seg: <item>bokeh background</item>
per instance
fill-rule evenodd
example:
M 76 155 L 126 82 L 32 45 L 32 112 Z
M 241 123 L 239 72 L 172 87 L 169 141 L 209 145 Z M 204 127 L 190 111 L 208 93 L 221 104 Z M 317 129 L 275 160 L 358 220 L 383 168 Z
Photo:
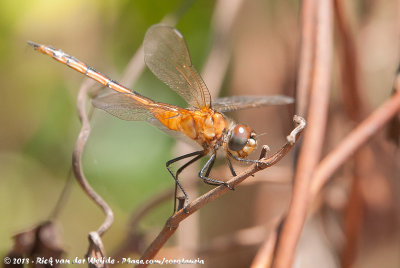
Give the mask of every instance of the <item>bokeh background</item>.
M 12 236 L 47 219 L 54 207 L 69 173 L 73 148 L 80 126 L 75 106 L 78 89 L 84 79 L 82 75 L 36 52 L 26 44 L 28 40 L 53 46 L 62 50 L 118 81 L 127 64 L 141 44 L 147 28 L 175 10 L 183 2 L 178 0 L 116 1 L 41 0 L 35 1 L 22 0 L 18 1 L 0 1 L 0 78 L 1 82 L 0 119 L 0 256 L 4 256 L 12 247 Z M 190 149 L 176 144 L 175 140 L 145 122 L 125 122 L 100 111 L 95 111 L 92 121 L 92 132 L 84 153 L 84 169 L 88 180 L 113 209 L 115 216 L 115 223 L 103 238 L 107 252 L 113 252 L 127 235 L 128 220 L 132 213 L 158 193 L 173 187 L 173 181 L 165 168 L 166 161 Z M 203 251 L 208 267 L 247 267 L 271 224 L 284 212 L 289 202 L 294 154 L 290 153 L 280 164 L 259 174 L 250 182 L 207 206 L 192 220 L 184 222 L 168 246 L 173 249 L 176 244 L 181 247 L 174 256 L 184 256 L 184 249 L 196 246 Z M 250 94 L 294 94 L 299 32 L 299 1 L 265 1 L 244 1 L 234 22 L 228 47 L 232 52 L 229 66 L 219 95 Z M 390 94 L 394 75 L 399 58 L 400 8 L 398 1 L 370 1 L 357 1 L 346 5 L 359 50 L 365 98 L 371 107 L 378 107 Z M 392 194 L 399 191 L 398 174 L 388 172 L 388 184 L 375 184 L 373 190 L 379 196 L 371 201 L 381 223 L 377 225 L 371 214 L 365 216 L 376 237 L 362 236 L 363 249 L 355 267 L 372 267 L 384 263 L 383 267 L 396 267 L 400 266 L 399 219 L 399 199 Z M 312 221 L 306 230 L 307 246 L 301 245 L 304 267 L 338 267 L 338 261 L 332 249 L 343 244 L 343 237 L 337 236 L 340 222 L 329 217 L 343 212 L 347 195 L 347 184 L 342 181 L 328 195 L 327 202 L 334 212 Z M 61 230 L 63 243 L 68 258 L 82 257 L 87 249 L 87 233 L 98 228 L 103 219 L 103 214 L 83 193 L 77 184 L 73 182 L 69 197 L 57 220 Z M 176 26 L 186 38 L 194 64 L 200 72 L 214 41 L 212 22 L 214 17 L 215 1 L 204 0 L 195 2 L 180 19 Z M 229 115 L 247 124 L 263 135 L 260 144 L 269 144 L 273 152 L 282 145 L 292 126 L 293 106 L 256 109 Z M 146 69 L 135 83 L 127 86 L 152 99 L 183 106 L 184 102 Z M 335 117 L 343 108 L 339 102 L 338 60 L 335 55 L 333 72 L 331 119 L 336 127 L 329 134 L 326 151 L 330 150 L 335 144 L 353 125 Z M 149 242 L 157 234 L 172 211 L 173 200 L 171 199 L 155 209 L 139 225 Z M 223 164 L 213 173 L 229 178 L 229 173 Z M 191 198 L 211 188 L 202 184 Z M 327 230 L 331 230 L 335 241 L 326 236 Z M 319 252 L 322 259 L 316 258 L 310 252 Z M 247 230 L 241 237 L 237 230 Z M 262 231 L 251 227 L 262 226 Z

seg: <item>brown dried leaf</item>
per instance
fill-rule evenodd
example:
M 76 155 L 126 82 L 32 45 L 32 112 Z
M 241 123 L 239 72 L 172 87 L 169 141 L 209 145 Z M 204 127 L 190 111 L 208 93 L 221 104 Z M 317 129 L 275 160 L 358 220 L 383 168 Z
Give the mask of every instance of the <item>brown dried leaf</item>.
M 47 221 L 36 226 L 31 229 L 17 234 L 13 237 L 14 241 L 14 245 L 12 250 L 6 255 L 11 259 L 11 263 L 8 264 L 4 263 L 4 268 L 13 267 L 24 267 L 24 263 L 18 264 L 13 263 L 13 259 L 19 259 L 23 262 L 23 258 L 27 258 L 31 267 L 40 268 L 49 268 L 58 267 L 61 265 L 54 262 L 55 259 L 60 259 L 64 251 L 62 247 L 60 232 L 57 226 L 52 221 Z M 49 260 L 52 260 L 51 264 Z

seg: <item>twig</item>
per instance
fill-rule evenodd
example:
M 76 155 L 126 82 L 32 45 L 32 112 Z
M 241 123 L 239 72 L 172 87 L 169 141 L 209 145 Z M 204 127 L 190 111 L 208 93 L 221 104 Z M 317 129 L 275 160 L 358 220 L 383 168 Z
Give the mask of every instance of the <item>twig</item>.
M 86 111 L 87 96 L 88 96 L 87 92 L 90 86 L 91 86 L 95 83 L 93 81 L 86 79 L 83 83 L 79 91 L 78 95 L 77 106 L 79 117 L 82 123 L 81 131 L 78 136 L 77 142 L 76 142 L 73 154 L 73 169 L 75 176 L 82 188 L 89 197 L 102 209 L 106 216 L 106 218 L 102 225 L 98 228 L 97 233 L 101 236 L 111 225 L 113 221 L 113 213 L 110 207 L 106 203 L 94 190 L 87 181 L 83 172 L 82 165 L 82 154 L 91 131 L 90 124 Z
M 355 42 L 350 30 L 350 23 L 345 15 L 344 4 L 344 0 L 334 0 L 334 6 L 335 16 L 338 27 L 339 39 L 340 72 L 342 81 L 341 86 L 342 99 L 343 99 L 348 114 L 352 120 L 357 121 L 361 120 L 367 112 L 367 106 L 361 92 L 365 92 L 361 87 L 361 83 L 359 75 L 359 66 L 358 53 Z
M 271 231 L 271 232 L 260 248 L 255 256 L 251 265 L 250 268 L 261 268 L 270 267 L 272 264 L 273 259 L 272 259 L 275 248 L 275 246 L 277 242 L 278 235 L 277 228 L 276 228 Z M 275 225 L 278 226 L 279 222 Z M 280 223 L 282 223 L 282 220 L 280 220 Z
M 358 57 L 358 52 L 356 48 L 355 40 L 352 33 L 349 20 L 345 13 L 345 1 L 341 0 L 334 0 L 334 8 L 335 16 L 339 36 L 338 40 L 339 48 L 339 62 L 341 98 L 348 117 L 353 121 L 358 123 L 367 113 L 367 105 L 361 93 L 366 91 L 361 87 L 360 74 L 360 69 Z M 341 255 L 342 268 L 352 267 L 357 254 L 357 243 L 359 234 L 363 224 L 363 216 L 364 212 L 363 199 L 361 195 L 361 185 L 360 180 L 365 172 L 371 171 L 374 166 L 373 164 L 374 160 L 364 154 L 368 152 L 368 148 L 364 148 L 354 155 L 352 163 L 353 174 L 349 178 L 351 185 L 347 204 L 344 215 L 343 223 L 346 240 Z
M 316 196 L 322 187 L 330 178 L 337 169 L 375 134 L 387 124 L 393 116 L 396 116 L 400 110 L 400 91 L 397 91 L 393 96 L 377 109 L 368 117 L 364 120 L 349 134 L 343 140 L 335 149 L 324 158 L 318 166 L 314 174 L 311 189 L 311 200 Z M 400 76 L 398 76 L 396 82 L 396 87 L 400 89 Z
M 82 84 L 79 91 L 77 101 L 77 109 L 82 126 L 75 145 L 72 159 L 73 171 L 78 182 L 84 191 L 103 211 L 106 216 L 105 220 L 100 226 L 96 232 L 89 233 L 89 248 L 86 257 L 100 259 L 105 256 L 104 246 L 103 245 L 100 237 L 107 230 L 108 230 L 112 223 L 114 218 L 113 212 L 106 202 L 95 192 L 86 179 L 82 167 L 82 155 L 91 130 L 88 116 L 86 112 L 86 105 L 88 97 L 88 90 L 96 82 L 86 79 Z M 107 267 L 107 264 L 103 264 L 95 265 L 88 263 L 89 267 Z
M 332 4 L 331 0 L 322 0 L 318 2 L 316 11 L 317 15 L 316 44 L 314 71 L 311 85 L 310 108 L 309 106 L 308 119 L 309 127 L 306 131 L 298 163 L 297 172 L 295 178 L 292 198 L 286 220 L 285 220 L 277 248 L 276 255 L 274 262 L 274 267 L 292 267 L 296 246 L 302 230 L 306 216 L 309 197 L 309 189 L 313 172 L 319 161 L 323 145 L 327 115 L 330 83 L 333 26 L 332 28 Z
M 271 223 L 267 224 L 270 226 L 261 225 L 254 226 L 237 230 L 232 233 L 228 233 L 214 238 L 204 246 L 199 248 L 197 252 L 198 256 L 201 256 L 205 258 L 211 256 L 216 256 L 230 252 L 233 250 L 238 250 L 239 247 L 246 248 L 259 245 L 264 242 L 265 238 L 269 235 L 270 227 L 275 225 L 275 219 L 273 219 Z
M 307 110 L 311 84 L 311 78 L 314 66 L 315 50 L 314 44 L 315 44 L 315 19 L 316 0 L 302 0 L 301 15 L 301 23 L 300 46 L 297 83 L 296 92 L 296 113 L 302 116 L 306 116 Z
M 58 199 L 54 208 L 50 214 L 49 216 L 49 220 L 53 221 L 54 219 L 58 217 L 58 216 L 65 204 L 69 196 L 73 179 L 72 174 L 72 167 L 71 167 L 68 172 L 66 180 L 61 193 Z
M 361 182 L 362 176 L 361 171 L 365 166 L 369 166 L 371 161 L 365 157 L 365 152 L 368 148 L 364 147 L 354 156 L 354 171 L 352 175 L 349 179 L 351 179 L 351 185 L 349 190 L 349 194 L 343 217 L 343 231 L 346 238 L 341 254 L 341 268 L 349 268 L 354 266 L 354 262 L 357 257 L 357 246 L 358 238 L 362 228 L 365 207 L 361 191 Z M 361 163 L 363 159 L 365 162 Z
M 139 233 L 138 226 L 141 219 L 150 213 L 153 209 L 167 200 L 173 198 L 174 189 L 167 189 L 156 195 L 152 197 L 150 201 L 146 202 L 141 206 L 135 212 L 131 217 L 130 222 L 128 226 L 128 231 L 126 235 L 127 236 L 125 240 L 119 248 L 112 255 L 112 259 L 120 259 L 133 253 L 137 253 L 138 254 L 142 253 L 142 249 L 143 245 L 142 237 Z
M 187 214 L 181 209 L 171 217 L 170 217 L 162 230 L 142 256 L 140 260 L 149 260 L 155 257 L 156 254 L 177 229 L 180 222 L 188 217 L 205 205 L 229 191 L 228 187 L 222 186 L 218 186 L 195 200 L 186 207 Z M 264 158 L 266 151 L 265 147 L 262 153 L 259 163 L 253 164 L 246 170 L 240 174 L 228 181 L 228 184 L 234 187 L 250 176 L 261 170 L 265 169 L 275 164 L 287 154 L 299 137 L 305 127 L 305 120 L 299 116 L 295 116 L 294 120 L 298 125 L 291 133 L 288 137 L 288 141 L 282 148 L 270 157 L 266 159 Z M 147 264 L 140 264 L 136 267 L 147 267 Z
M 317 0 L 305 0 L 301 2 L 300 33 L 298 67 L 296 91 L 296 113 L 306 117 L 311 85 L 311 80 L 315 59 L 315 35 L 316 31 L 315 22 L 316 18 L 315 11 L 317 4 Z M 276 227 L 271 233 L 269 237 L 259 249 L 251 265 L 252 268 L 265 267 L 271 267 L 275 248 L 276 247 L 278 232 Z M 278 224 L 282 224 L 283 220 Z

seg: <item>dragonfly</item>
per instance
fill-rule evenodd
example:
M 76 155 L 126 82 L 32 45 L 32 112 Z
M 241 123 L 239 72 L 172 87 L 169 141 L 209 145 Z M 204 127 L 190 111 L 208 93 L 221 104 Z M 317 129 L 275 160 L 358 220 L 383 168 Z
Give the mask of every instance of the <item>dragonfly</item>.
M 111 79 L 79 60 L 58 49 L 28 41 L 34 49 L 49 56 L 111 89 L 109 93 L 95 97 L 91 102 L 95 107 L 103 110 L 123 120 L 136 121 L 147 121 L 169 132 L 178 133 L 200 145 L 202 149 L 177 157 L 166 162 L 166 167 L 184 196 L 185 201 L 183 208 L 187 206 L 189 198 L 179 179 L 180 173 L 190 165 L 208 155 L 208 159 L 197 175 L 206 183 L 213 185 L 223 185 L 234 190 L 227 182 L 210 177 L 210 173 L 216 159 L 217 151 L 223 150 L 232 176 L 237 176 L 231 160 L 247 163 L 257 163 L 258 160 L 247 159 L 257 146 L 257 135 L 248 125 L 236 123 L 223 113 L 232 111 L 271 105 L 283 105 L 293 103 L 293 98 L 282 95 L 260 96 L 235 96 L 219 98 L 212 100 L 208 88 L 200 75 L 192 64 L 188 48 L 183 36 L 177 29 L 163 24 L 157 24 L 150 27 L 146 32 L 143 43 L 145 63 L 155 76 L 178 94 L 189 104 L 188 109 L 150 99 L 130 89 Z M 170 166 L 174 163 L 186 159 L 186 162 L 174 172 Z

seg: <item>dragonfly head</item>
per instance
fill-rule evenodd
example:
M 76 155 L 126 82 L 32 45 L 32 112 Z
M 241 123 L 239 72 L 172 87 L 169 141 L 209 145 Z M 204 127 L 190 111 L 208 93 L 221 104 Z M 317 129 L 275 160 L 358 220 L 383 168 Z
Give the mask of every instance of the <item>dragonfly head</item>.
M 230 129 L 228 136 L 228 150 L 233 154 L 239 157 L 244 158 L 246 157 L 256 148 L 257 144 L 256 137 L 256 133 L 252 129 L 247 126 L 241 124 L 237 124 Z

